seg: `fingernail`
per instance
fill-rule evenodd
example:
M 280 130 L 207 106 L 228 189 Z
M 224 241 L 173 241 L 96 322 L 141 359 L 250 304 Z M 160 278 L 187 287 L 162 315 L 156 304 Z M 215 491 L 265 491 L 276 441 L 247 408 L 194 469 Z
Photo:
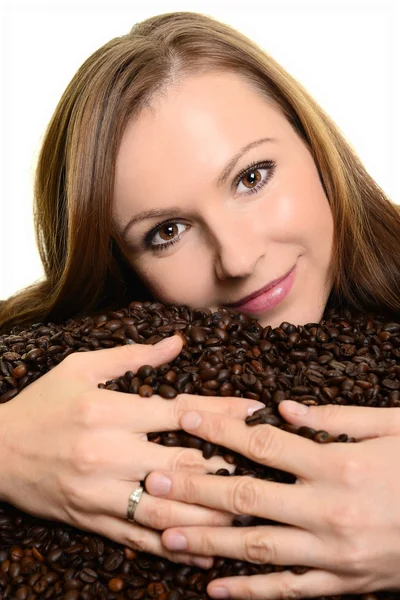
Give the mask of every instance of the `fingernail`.
M 164 544 L 168 549 L 173 550 L 185 550 L 187 547 L 187 541 L 185 537 L 181 534 L 175 533 L 173 533 L 168 535 L 167 539 L 163 541 Z
M 184 429 L 191 430 L 196 429 L 201 422 L 201 418 L 199 414 L 193 411 L 189 411 L 189 412 L 184 413 L 181 419 L 181 424 Z
M 171 480 L 164 476 L 165 475 L 154 474 L 152 478 L 146 482 L 146 488 L 151 494 L 158 495 L 164 495 L 168 494 L 171 488 Z
M 308 410 L 309 410 L 307 405 L 302 404 L 302 403 L 289 400 L 285 401 L 282 402 L 284 402 L 284 406 L 285 410 L 290 413 L 296 415 L 303 416 L 307 414 Z
M 213 588 L 207 591 L 207 592 L 211 597 L 216 598 L 229 598 L 229 593 L 227 589 L 222 587 L 215 587 Z
M 254 401 L 256 402 L 250 404 L 248 408 L 247 415 L 250 416 L 255 412 L 260 409 L 265 408 L 265 404 L 257 401 Z

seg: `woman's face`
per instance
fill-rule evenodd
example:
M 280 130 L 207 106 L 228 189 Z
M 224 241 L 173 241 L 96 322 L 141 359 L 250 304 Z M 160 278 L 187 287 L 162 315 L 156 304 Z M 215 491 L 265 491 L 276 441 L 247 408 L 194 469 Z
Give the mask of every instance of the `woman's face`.
M 119 232 L 125 231 L 123 252 L 135 271 L 155 298 L 163 303 L 215 309 L 237 302 L 291 272 L 283 283 L 234 309 L 248 314 L 264 325 L 278 326 L 284 321 L 299 325 L 320 320 L 331 289 L 330 266 L 333 236 L 333 220 L 329 204 L 311 154 L 280 111 L 269 104 L 238 75 L 213 73 L 190 78 L 173 87 L 153 106 L 144 109 L 125 131 L 117 158 L 115 190 L 114 220 Z M 233 157 L 251 143 L 250 148 L 231 164 Z M 274 140 L 254 143 L 267 137 Z M 141 214 L 153 210 L 153 216 Z M 127 228 L 133 217 L 138 219 Z M 218 182 L 223 172 L 226 176 Z

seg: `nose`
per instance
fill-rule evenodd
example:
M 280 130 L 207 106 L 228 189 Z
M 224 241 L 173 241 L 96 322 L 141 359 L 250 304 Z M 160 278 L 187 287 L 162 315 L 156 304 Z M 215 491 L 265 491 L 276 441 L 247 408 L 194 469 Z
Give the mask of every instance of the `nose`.
M 260 234 L 257 234 L 248 222 L 244 219 L 227 222 L 214 233 L 215 244 L 216 248 L 214 266 L 215 273 L 218 279 L 223 280 L 231 278 L 244 279 L 252 275 L 256 267 L 257 262 L 263 256 L 264 248 Z

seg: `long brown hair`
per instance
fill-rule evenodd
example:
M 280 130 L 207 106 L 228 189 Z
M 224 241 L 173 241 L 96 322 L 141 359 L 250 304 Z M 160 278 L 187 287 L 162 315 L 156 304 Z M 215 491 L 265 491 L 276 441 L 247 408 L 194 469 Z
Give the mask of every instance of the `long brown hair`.
M 128 34 L 112 39 L 92 54 L 78 70 L 64 92 L 48 125 L 39 154 L 34 183 L 34 213 L 36 240 L 46 277 L 11 296 L 0 308 L 0 332 L 5 332 L 17 324 L 23 325 L 43 321 L 59 322 L 77 314 L 89 314 L 105 308 L 123 307 L 133 300 L 149 300 L 151 296 L 125 259 L 119 237 L 112 221 L 112 209 L 116 158 L 122 136 L 129 121 L 166 89 L 183 78 L 206 72 L 230 71 L 240 75 L 270 102 L 279 107 L 312 154 L 333 214 L 335 235 L 333 243 L 332 288 L 326 308 L 344 305 L 360 310 L 400 314 L 400 207 L 393 203 L 367 172 L 357 155 L 335 124 L 301 85 L 258 45 L 231 27 L 203 14 L 190 12 L 173 12 L 152 17 L 134 25 Z

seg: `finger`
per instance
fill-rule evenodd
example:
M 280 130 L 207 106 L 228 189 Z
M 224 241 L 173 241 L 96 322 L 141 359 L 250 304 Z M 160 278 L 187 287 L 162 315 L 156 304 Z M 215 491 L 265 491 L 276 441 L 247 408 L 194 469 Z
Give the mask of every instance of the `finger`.
M 251 515 L 257 517 L 264 518 L 308 529 L 314 529 L 321 512 L 320 505 L 315 497 L 315 493 L 306 486 L 301 486 L 278 483 L 245 476 L 227 477 L 175 472 L 164 472 L 154 471 L 145 478 L 145 490 L 152 495 L 186 503 L 205 506 L 232 514 L 239 515 Z
M 294 565 L 324 567 L 328 566 L 327 561 L 326 544 L 322 544 L 318 539 L 308 532 L 293 527 L 259 526 L 253 527 L 217 527 L 199 526 L 181 527 L 164 531 L 161 537 L 162 544 L 170 551 L 186 551 L 197 555 L 226 557 L 255 564 Z
M 181 337 L 177 335 L 173 335 L 153 345 L 149 344 L 128 344 L 121 346 L 82 353 L 76 352 L 68 356 L 60 365 L 73 365 L 74 372 L 81 375 L 86 381 L 95 384 L 123 375 L 127 371 L 131 371 L 136 372 L 140 366 L 147 364 L 156 367 L 169 362 L 175 358 L 181 350 L 183 343 Z
M 143 491 L 133 517 L 137 523 L 155 529 L 163 530 L 169 527 L 188 525 L 208 525 L 221 526 L 232 525 L 233 515 L 225 511 L 220 511 L 206 507 L 186 504 L 173 500 L 168 500 L 154 497 Z M 80 487 L 71 504 L 76 513 L 80 512 L 84 505 L 86 512 L 102 514 L 107 514 L 112 517 L 127 518 L 127 513 L 130 495 L 141 483 L 137 482 L 121 482 L 109 488 L 106 495 L 100 485 L 97 492 L 92 482 L 89 488 Z
M 294 598 L 312 598 L 333 596 L 352 592 L 351 586 L 341 578 L 330 572 L 312 569 L 303 574 L 299 575 L 287 570 L 266 575 L 239 576 L 213 580 L 207 587 L 207 592 L 211 598 L 233 598 L 255 600 L 270 600 Z
M 95 517 L 91 514 L 85 523 L 77 526 L 83 528 L 87 531 L 92 531 L 136 551 L 149 553 L 166 558 L 172 562 L 198 566 L 207 569 L 211 567 L 213 563 L 213 559 L 209 557 L 203 557 L 182 552 L 171 552 L 164 548 L 161 542 L 161 535 L 157 532 L 146 528 L 136 523 L 132 523 L 127 520 L 108 516 L 103 514 Z
M 160 470 L 188 472 L 195 472 L 203 474 L 208 473 L 214 473 L 220 469 L 226 469 L 233 473 L 235 466 L 228 463 L 220 456 L 214 456 L 209 459 L 204 458 L 201 451 L 197 449 L 181 447 L 167 447 L 147 442 L 140 442 L 142 449 L 137 451 L 141 457 L 140 466 L 134 466 L 134 474 L 133 471 L 132 458 L 126 455 L 123 457 L 116 453 L 114 465 L 118 465 L 118 472 L 114 468 L 114 475 L 119 474 L 124 478 L 128 474 L 133 476 L 138 479 L 142 480 L 156 467 Z M 110 459 L 109 457 L 109 464 L 113 464 Z
M 224 414 L 243 420 L 250 414 L 266 405 L 257 401 L 234 397 L 211 397 L 194 395 L 182 393 L 177 395 L 175 399 L 169 400 L 163 398 L 156 394 L 148 398 L 142 398 L 135 394 L 119 393 L 109 390 L 99 389 L 95 397 L 96 411 L 99 423 L 106 423 L 111 426 L 119 427 L 123 426 L 131 431 L 144 433 L 162 431 L 171 431 L 181 429 L 180 421 L 181 417 L 185 412 L 199 408 L 206 411 Z
M 231 526 L 234 516 L 228 513 L 211 509 L 206 507 L 191 505 L 171 500 L 157 498 L 143 492 L 134 514 L 135 522 L 143 526 L 162 531 L 170 527 L 200 525 L 206 525 L 218 527 L 227 526 Z M 127 516 L 128 500 L 129 496 L 133 489 L 132 486 L 121 485 L 117 499 L 117 494 L 115 494 L 115 505 L 112 504 L 110 494 L 110 507 L 114 516 Z M 118 514 L 115 514 L 119 508 L 121 509 Z
M 297 402 L 285 400 L 278 404 L 280 413 L 290 424 L 307 426 L 319 430 L 324 430 L 336 436 L 344 433 L 357 439 L 365 439 L 391 435 L 398 435 L 400 431 L 400 410 L 396 407 L 391 408 L 332 405 L 315 406 L 309 407 Z M 291 410 L 306 411 L 305 414 L 297 414 Z
M 263 424 L 250 427 L 244 421 L 219 414 L 214 414 L 210 412 L 197 411 L 185 413 L 180 420 L 181 428 L 213 443 L 226 447 L 258 463 L 286 471 L 307 480 L 323 477 L 326 470 L 326 451 L 329 445 L 319 446 L 312 441 L 279 429 L 270 425 Z

